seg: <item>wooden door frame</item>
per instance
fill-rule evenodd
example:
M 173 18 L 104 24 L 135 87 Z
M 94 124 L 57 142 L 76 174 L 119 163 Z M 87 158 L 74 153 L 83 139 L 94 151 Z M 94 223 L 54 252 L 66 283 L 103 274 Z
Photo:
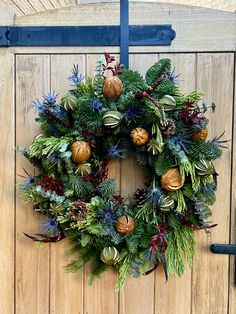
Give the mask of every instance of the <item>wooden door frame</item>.
M 0 267 L 1 288 L 0 297 L 0 313 L 14 313 L 15 296 L 14 292 L 15 282 L 15 201 L 15 178 L 14 174 L 16 153 L 15 132 L 15 92 L 14 88 L 15 70 L 15 55 L 20 54 L 73 54 L 83 53 L 96 54 L 105 52 L 103 47 L 49 47 L 45 48 L 33 47 L 0 48 L 0 75 L 1 79 L 0 114 L 1 119 L 0 128 L 2 139 L 0 158 L 2 162 L 0 181 L 2 185 L 1 193 L 2 215 L 0 215 L 0 246 L 1 250 Z M 149 17 L 147 23 L 171 23 L 176 31 L 176 38 L 170 47 L 130 47 L 130 53 L 184 53 L 215 52 L 236 53 L 236 14 L 203 8 L 169 4 L 142 4 L 142 11 L 138 8 L 141 4 L 131 3 L 130 9 L 131 15 L 131 23 L 143 23 L 145 14 Z M 119 4 L 102 4 L 89 4 L 58 9 L 54 11 L 39 13 L 27 16 L 14 17 L 14 12 L 10 10 L 2 13 L 5 24 L 18 25 L 76 25 L 83 24 L 95 25 L 100 22 L 106 24 L 119 24 Z M 234 135 L 232 139 L 232 148 L 231 209 L 231 222 L 230 239 L 231 243 L 235 243 L 236 233 L 236 216 L 235 212 L 236 204 L 236 115 L 234 109 Z M 229 314 L 235 314 L 236 292 L 234 277 L 234 258 L 230 257 L 229 302 Z M 117 54 L 119 51 L 119 47 L 110 47 L 109 52 Z M 107 21 L 101 20 L 102 12 L 107 16 Z M 89 17 L 89 11 L 94 17 L 92 22 Z M 236 86 L 234 96 L 234 107 L 236 102 Z

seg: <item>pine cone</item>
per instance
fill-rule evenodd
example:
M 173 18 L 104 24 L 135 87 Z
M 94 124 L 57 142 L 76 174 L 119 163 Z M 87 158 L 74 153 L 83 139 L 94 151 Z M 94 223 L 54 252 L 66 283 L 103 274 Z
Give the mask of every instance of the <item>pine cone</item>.
M 82 220 L 86 218 L 87 216 L 88 210 L 85 203 L 79 200 L 72 205 L 68 212 L 68 216 L 72 219 L 76 221 Z
M 165 136 L 169 137 L 174 134 L 175 134 L 175 130 L 176 130 L 175 124 L 171 119 L 167 119 L 167 125 L 163 126 L 160 127 L 161 131 Z
M 147 197 L 147 189 L 137 189 L 135 193 L 134 194 L 134 199 L 136 203 L 136 205 L 140 205 L 143 204 Z

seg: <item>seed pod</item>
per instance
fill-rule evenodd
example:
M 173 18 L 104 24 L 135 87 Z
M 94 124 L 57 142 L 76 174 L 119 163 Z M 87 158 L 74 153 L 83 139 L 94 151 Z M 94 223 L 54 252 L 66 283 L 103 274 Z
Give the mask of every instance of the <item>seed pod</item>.
M 114 264 L 118 261 L 119 257 L 119 253 L 117 249 L 114 247 L 105 247 L 102 251 L 100 255 L 100 259 L 106 264 L 110 265 Z
M 207 160 L 201 159 L 203 160 L 198 161 L 195 165 L 197 175 L 201 176 L 205 176 L 210 175 L 214 172 L 214 166 L 212 162 Z
M 162 97 L 159 101 L 160 106 L 163 107 L 164 111 L 168 111 L 172 110 L 176 107 L 176 103 L 175 98 L 169 95 L 166 95 Z
M 104 113 L 103 118 L 103 123 L 106 127 L 113 128 L 117 127 L 120 123 L 122 119 L 122 114 L 120 112 L 116 111 L 108 111 Z
M 70 110 L 74 110 L 76 106 L 77 102 L 77 100 L 76 96 L 70 93 L 67 93 L 61 100 L 61 104 L 67 112 L 70 108 Z
M 170 197 L 172 196 L 166 195 L 161 195 L 158 202 L 158 206 L 161 211 L 169 211 L 174 208 L 174 200 Z
M 106 77 L 104 81 L 103 92 L 105 97 L 112 99 L 118 98 L 122 93 L 123 87 L 122 81 L 116 76 L 108 76 L 110 77 Z

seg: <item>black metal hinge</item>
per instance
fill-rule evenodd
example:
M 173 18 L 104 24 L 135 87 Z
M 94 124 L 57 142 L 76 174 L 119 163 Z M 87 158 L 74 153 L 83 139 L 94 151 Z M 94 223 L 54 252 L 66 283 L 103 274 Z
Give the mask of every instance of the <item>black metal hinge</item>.
M 116 26 L 24 26 L 20 27 L 14 26 L 0 26 L 0 46 L 12 47 L 23 46 L 27 47 L 52 46 L 120 46 L 120 25 Z M 163 45 L 168 46 L 175 37 L 175 32 L 170 25 L 129 25 L 129 46 L 161 46 Z

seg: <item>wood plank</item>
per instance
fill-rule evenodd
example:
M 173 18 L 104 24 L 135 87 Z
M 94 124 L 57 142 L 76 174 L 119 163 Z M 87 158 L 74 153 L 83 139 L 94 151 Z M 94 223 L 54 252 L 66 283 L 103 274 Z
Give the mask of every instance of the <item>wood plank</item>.
M 139 314 L 149 314 L 154 313 L 154 273 L 137 279 L 129 277 L 123 289 L 120 293 L 120 314 L 130 314 L 134 313 Z M 132 159 L 122 160 L 121 177 L 121 193 L 123 197 L 133 196 L 133 194 L 137 188 L 143 187 L 143 183 L 144 175 L 142 168 L 138 165 L 136 161 Z M 149 67 L 156 61 L 158 57 L 155 53 L 151 55 L 130 55 L 130 68 L 139 71 L 144 74 Z
M 158 314 L 165 313 L 182 314 L 182 313 L 186 314 L 191 313 L 191 269 L 187 267 L 183 278 L 179 278 L 178 276 L 171 276 L 165 285 L 165 280 L 163 270 L 159 269 L 156 273 L 155 280 L 155 313 Z M 171 59 L 173 68 L 175 68 L 175 73 L 180 75 L 179 79 L 181 91 L 185 92 L 185 93 L 193 91 L 196 87 L 195 85 L 196 81 L 196 58 L 195 54 L 160 54 L 160 58 L 167 57 Z M 171 303 L 166 301 L 171 299 Z
M 14 15 L 18 15 L 23 13 L 18 9 L 6 3 L 1 0 L 0 0 L 1 24 L 2 25 L 11 25 L 13 22 Z
M 30 4 L 27 0 L 11 0 L 11 1 L 15 7 L 21 10 L 24 14 L 24 15 L 28 15 L 32 14 L 36 12 L 33 6 L 31 5 Z
M 14 132 L 15 126 L 14 117 L 15 113 L 14 104 L 14 55 L 8 54 L 6 49 L 2 48 L 0 51 L 0 66 L 1 88 L 2 92 L 0 95 L 0 130 L 2 138 L 1 138 L 0 161 L 2 166 L 0 168 L 0 188 L 1 192 L 0 197 L 0 206 L 1 210 L 0 221 L 0 274 L 0 313 L 5 313 L 14 314 L 14 242 L 15 230 L 14 226 L 15 216 L 15 193 L 14 189 L 15 183 L 15 136 Z
M 16 210 L 16 314 L 31 314 L 32 310 L 36 314 L 49 313 L 49 247 L 42 249 L 35 248 L 33 242 L 24 236 L 23 231 L 31 235 L 39 230 L 38 226 L 44 221 L 44 216 L 35 213 L 30 204 L 26 205 L 22 203 L 19 197 L 19 191 L 17 191 Z M 41 93 L 45 93 L 50 89 L 49 80 L 50 69 L 49 56 L 45 55 L 32 56 L 16 56 L 16 144 L 22 147 L 30 145 L 33 137 L 40 132 L 39 126 L 34 120 L 36 115 L 36 111 L 31 104 L 31 101 L 39 97 Z M 24 174 L 23 169 L 24 167 L 30 174 L 34 175 L 34 169 L 30 163 L 17 151 L 16 158 L 16 174 Z M 23 181 L 17 177 L 18 182 Z
M 230 221 L 231 225 L 230 244 L 236 244 L 236 188 L 236 84 L 234 80 L 234 103 L 233 118 L 233 122 L 232 143 L 232 171 L 231 175 L 232 179 L 231 196 L 231 217 Z M 236 256 L 231 256 L 230 259 L 229 285 L 229 314 L 236 314 Z M 234 54 L 235 70 L 236 72 L 236 59 Z M 233 74 L 236 75 L 236 73 Z
M 41 0 L 32 0 L 34 1 L 30 0 L 32 1 L 28 1 L 28 5 L 33 8 L 35 12 L 45 11 L 43 10 L 45 10 L 45 6 L 43 5 Z
M 94 314 L 92 313 L 101 314 L 110 313 L 114 314 L 118 313 L 118 295 L 115 291 L 114 287 L 117 281 L 117 275 L 110 271 L 103 273 L 99 279 L 95 279 L 92 285 L 88 285 L 87 281 L 90 271 L 90 266 L 86 264 L 85 269 L 84 294 L 84 313 L 89 314 Z M 117 183 L 116 187 L 118 192 L 120 191 L 120 161 L 116 161 L 109 164 L 109 178 L 115 178 Z M 86 75 L 93 77 L 95 73 L 94 69 L 97 61 L 98 55 L 87 55 L 86 60 Z
M 236 39 L 236 15 L 230 12 L 226 12 L 197 7 L 164 3 L 130 3 L 130 24 L 157 24 L 171 24 L 177 35 L 171 46 L 159 47 L 131 47 L 130 52 L 174 52 L 217 51 L 234 51 Z M 98 3 L 96 4 L 81 4 L 76 6 L 61 8 L 52 12 L 43 12 L 29 16 L 19 16 L 16 20 L 16 25 L 106 25 L 119 24 L 119 3 Z
M 71 245 L 70 241 L 64 240 L 56 244 L 51 245 L 51 268 L 50 281 L 50 313 L 61 314 L 67 313 L 74 314 L 83 313 L 83 270 L 76 273 L 68 273 L 62 268 L 74 258 L 68 255 L 68 250 Z M 83 55 L 55 55 L 51 56 L 51 90 L 54 90 L 59 93 L 58 100 L 71 88 L 71 84 L 67 77 L 70 75 L 73 64 L 79 64 L 79 68 L 82 73 L 85 73 L 85 59 Z
M 95 279 L 92 285 L 88 285 L 87 281 L 90 271 L 89 265 L 86 265 L 84 274 L 85 278 L 84 283 L 84 314 L 94 314 L 92 313 L 101 314 L 111 313 L 114 314 L 118 314 L 118 298 L 119 294 L 116 292 L 114 287 L 117 281 L 117 275 L 110 271 L 103 273 L 99 279 Z M 109 178 L 116 178 L 117 188 L 119 192 L 120 186 L 120 162 L 114 161 L 109 164 Z
M 198 233 L 197 242 L 197 255 L 195 259 L 193 271 L 192 302 L 192 314 L 205 313 L 226 314 L 228 310 L 228 280 L 229 258 L 227 255 L 214 255 L 210 253 L 209 248 L 210 244 L 215 243 L 229 243 L 230 196 L 231 154 L 231 141 L 228 144 L 229 149 L 224 151 L 221 160 L 215 161 L 216 170 L 219 174 L 218 181 L 218 189 L 216 202 L 212 208 L 213 212 L 213 221 L 219 225 L 211 231 L 211 235 L 207 237 L 204 232 Z M 224 139 L 231 139 L 232 134 L 233 82 L 233 71 L 234 67 L 233 60 L 233 54 L 227 53 L 217 54 L 198 54 L 197 63 L 197 87 L 201 90 L 205 92 L 204 101 L 210 103 L 213 101 L 218 105 L 214 114 L 209 113 L 210 122 L 209 125 L 209 139 L 216 135 L 220 135 L 225 130 Z

